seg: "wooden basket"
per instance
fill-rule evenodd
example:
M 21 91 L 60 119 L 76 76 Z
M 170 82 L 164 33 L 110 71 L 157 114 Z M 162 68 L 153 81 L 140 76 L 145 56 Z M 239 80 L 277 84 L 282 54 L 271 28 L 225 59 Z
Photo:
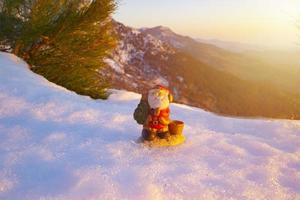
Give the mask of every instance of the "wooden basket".
M 169 125 L 169 131 L 171 135 L 179 135 L 183 133 L 184 123 L 184 122 L 177 120 L 172 121 Z

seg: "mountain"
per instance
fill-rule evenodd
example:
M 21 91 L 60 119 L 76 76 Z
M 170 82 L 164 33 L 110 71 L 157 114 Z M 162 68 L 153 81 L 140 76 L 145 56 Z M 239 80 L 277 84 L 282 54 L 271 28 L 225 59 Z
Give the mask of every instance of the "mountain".
M 188 141 L 180 146 L 169 148 L 152 148 L 136 142 L 141 133 L 142 127 L 138 126 L 131 116 L 141 96 L 132 92 L 113 90 L 109 100 L 96 100 L 74 93 L 52 83 L 28 69 L 28 65 L 18 58 L 10 54 L 0 53 L 0 200 L 32 200 L 45 199 L 49 200 L 116 199 L 263 199 L 274 199 L 288 200 L 297 199 L 300 195 L 300 176 L 299 172 L 300 160 L 300 121 L 282 120 L 254 120 L 223 117 L 189 106 L 178 104 L 171 104 L 171 118 L 185 121 L 184 133 Z
M 157 38 L 190 55 L 202 62 L 217 69 L 222 70 L 240 78 L 240 79 L 253 81 L 268 82 L 276 86 L 281 90 L 285 90 L 291 93 L 296 93 L 300 96 L 300 90 L 297 88 L 300 83 L 300 70 L 299 51 L 272 51 L 266 47 L 248 45 L 241 43 L 226 42 L 217 40 L 196 40 L 190 37 L 178 35 L 171 30 L 165 27 L 158 26 L 153 28 L 145 29 L 142 29 L 147 33 Z
M 299 57 L 300 53 L 300 49 L 296 50 L 276 50 L 270 51 L 272 50 L 262 52 L 252 51 L 245 52 L 244 54 L 249 57 L 253 58 L 257 60 L 261 60 L 265 65 L 265 72 L 261 75 L 264 75 L 264 80 L 268 81 L 273 83 L 279 87 L 293 93 L 300 94 L 299 86 L 300 84 L 300 61 Z M 252 68 L 257 68 L 262 67 L 259 65 Z
M 225 115 L 246 116 L 258 117 L 256 116 L 295 119 L 300 119 L 300 96 L 283 90 L 270 83 L 263 81 L 255 81 L 240 77 L 230 71 L 227 66 L 239 60 L 247 59 L 241 55 L 223 50 L 212 45 L 202 44 L 190 38 L 173 33 L 169 28 L 160 27 L 139 29 L 133 29 L 115 21 L 115 31 L 118 35 L 120 40 L 119 45 L 113 53 L 111 57 L 106 59 L 106 62 L 110 67 L 102 74 L 112 81 L 112 87 L 142 93 L 146 91 L 152 85 L 157 82 L 162 82 L 170 86 L 177 102 L 199 107 L 213 112 Z M 203 60 L 196 55 L 204 54 Z M 217 63 L 225 63 L 223 64 L 218 67 Z
M 143 31 L 145 34 L 149 34 L 155 37 L 186 53 L 187 53 L 200 61 L 215 68 L 228 71 L 229 67 L 232 65 L 232 61 L 236 59 L 238 60 L 241 59 L 241 55 L 231 52 L 225 50 L 217 47 L 214 45 L 205 43 L 201 43 L 190 37 L 186 36 L 182 36 L 173 32 L 172 30 L 165 27 L 157 26 L 159 27 L 149 28 L 148 29 L 144 28 Z

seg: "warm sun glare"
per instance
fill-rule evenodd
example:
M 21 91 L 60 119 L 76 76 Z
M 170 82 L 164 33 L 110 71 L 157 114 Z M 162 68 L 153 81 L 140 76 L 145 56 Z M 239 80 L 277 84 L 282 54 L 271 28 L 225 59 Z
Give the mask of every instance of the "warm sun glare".
M 248 0 L 240 1 L 236 0 L 224 1 L 200 1 L 188 0 L 184 1 L 178 0 L 153 1 L 123 0 L 120 3 L 118 12 L 114 15 L 116 19 L 129 25 L 135 27 L 153 26 L 162 25 L 167 26 L 176 32 L 198 38 L 213 39 L 217 39 L 229 41 L 244 42 L 264 46 L 280 48 L 295 48 L 299 39 L 299 34 L 296 23 L 300 13 L 300 1 L 294 0 L 289 0 L 285 1 L 279 0 Z

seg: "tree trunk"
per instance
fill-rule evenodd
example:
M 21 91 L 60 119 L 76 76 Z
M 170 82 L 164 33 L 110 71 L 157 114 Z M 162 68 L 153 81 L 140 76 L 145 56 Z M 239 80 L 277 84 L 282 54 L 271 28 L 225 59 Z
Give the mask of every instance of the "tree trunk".
M 13 50 L 13 54 L 15 54 L 15 55 L 19 56 L 20 51 L 22 44 L 19 42 L 17 42 L 14 49 Z

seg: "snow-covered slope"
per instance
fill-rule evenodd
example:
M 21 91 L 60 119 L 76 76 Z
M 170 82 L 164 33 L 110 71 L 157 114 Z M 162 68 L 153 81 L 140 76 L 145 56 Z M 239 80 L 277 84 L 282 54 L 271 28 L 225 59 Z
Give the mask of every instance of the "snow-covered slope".
M 115 90 L 108 101 L 95 100 L 75 94 L 55 85 L 32 73 L 21 60 L 11 55 L 0 53 L 0 200 L 33 200 L 37 199 L 50 200 L 142 199 L 288 199 L 292 200 L 300 199 L 300 121 L 253 120 L 222 117 L 191 107 L 175 104 L 171 108 L 173 119 L 180 119 L 186 122 L 185 134 L 187 138 L 186 143 L 178 147 L 166 148 L 150 148 L 135 142 L 140 135 L 141 129 L 132 118 L 132 113 L 140 98 L 138 94 Z

